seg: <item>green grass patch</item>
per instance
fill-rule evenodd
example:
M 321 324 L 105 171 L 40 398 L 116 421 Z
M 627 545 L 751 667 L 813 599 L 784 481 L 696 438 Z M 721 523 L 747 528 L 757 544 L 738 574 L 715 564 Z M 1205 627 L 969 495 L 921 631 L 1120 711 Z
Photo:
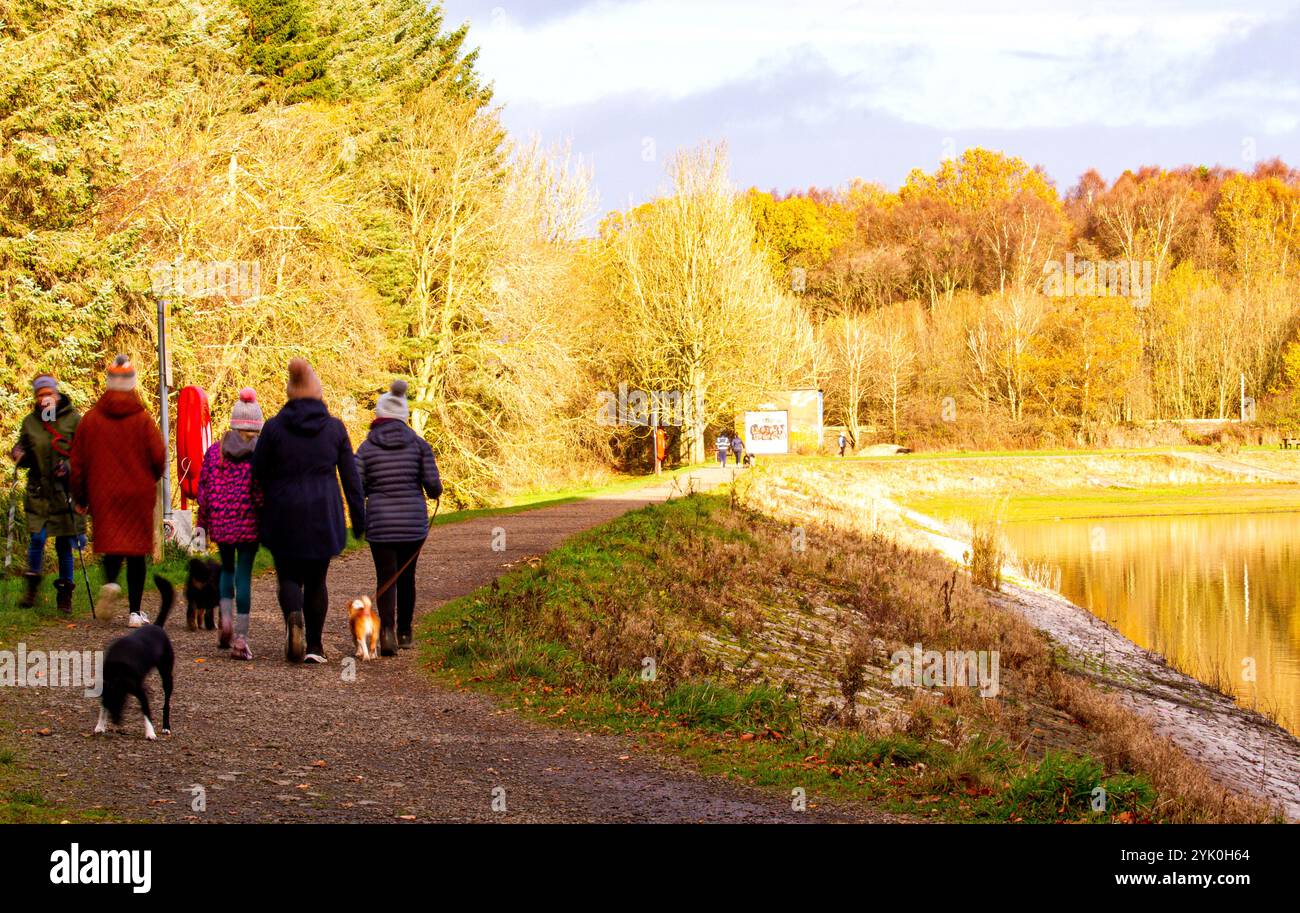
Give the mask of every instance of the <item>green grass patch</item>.
M 1173 486 L 1126 489 L 1104 488 L 1088 489 L 1080 488 L 1037 494 L 1021 494 L 999 497 L 972 495 L 915 496 L 906 500 L 907 506 L 924 514 L 942 519 L 966 519 L 996 517 L 1005 522 L 1064 519 L 1227 514 L 1238 513 L 1284 512 L 1300 510 L 1300 487 L 1286 484 L 1233 483 L 1218 485 Z
M 1001 803 L 993 810 L 995 814 L 1005 814 L 1009 820 L 1044 820 L 1055 816 L 1064 820 L 1086 820 L 1091 817 L 1103 820 L 1108 817 L 1116 817 L 1126 821 L 1139 821 L 1145 810 L 1155 803 L 1155 791 L 1145 778 L 1126 774 L 1106 776 L 1101 764 L 1096 760 L 1049 752 L 1036 767 L 1019 775 L 1011 782 L 1007 795 L 1009 802 Z

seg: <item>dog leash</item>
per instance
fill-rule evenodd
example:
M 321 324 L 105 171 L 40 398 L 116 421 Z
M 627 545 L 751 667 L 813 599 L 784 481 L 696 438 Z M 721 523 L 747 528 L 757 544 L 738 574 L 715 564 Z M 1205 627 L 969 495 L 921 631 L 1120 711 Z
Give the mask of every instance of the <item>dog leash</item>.
M 430 535 L 440 507 L 440 497 L 435 503 L 435 510 L 429 524 L 429 530 L 425 538 L 421 540 L 419 546 L 407 560 L 385 584 L 377 589 L 374 600 L 377 604 L 379 599 L 390 587 L 394 585 L 408 567 L 419 557 Z

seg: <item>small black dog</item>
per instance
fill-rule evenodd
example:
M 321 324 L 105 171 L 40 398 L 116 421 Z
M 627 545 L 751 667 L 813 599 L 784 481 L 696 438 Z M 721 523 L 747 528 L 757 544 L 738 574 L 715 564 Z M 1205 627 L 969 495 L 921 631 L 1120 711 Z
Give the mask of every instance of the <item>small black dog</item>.
M 215 611 L 220 601 L 220 580 L 221 566 L 219 561 L 192 558 L 189 563 L 185 593 L 187 601 L 187 628 L 191 631 L 199 630 L 200 623 L 208 630 L 212 630 L 216 627 Z
M 171 583 L 156 574 L 154 579 L 161 596 L 161 606 L 155 621 L 136 630 L 110 644 L 104 658 L 100 717 L 93 731 L 97 734 L 104 733 L 110 718 L 114 725 L 120 724 L 127 696 L 133 695 L 138 699 L 145 719 L 145 739 L 156 740 L 147 693 L 144 688 L 144 680 L 153 669 L 157 669 L 164 691 L 162 730 L 164 734 L 170 734 L 170 702 L 173 690 L 174 656 L 173 646 L 163 627 L 174 601 L 174 589 Z

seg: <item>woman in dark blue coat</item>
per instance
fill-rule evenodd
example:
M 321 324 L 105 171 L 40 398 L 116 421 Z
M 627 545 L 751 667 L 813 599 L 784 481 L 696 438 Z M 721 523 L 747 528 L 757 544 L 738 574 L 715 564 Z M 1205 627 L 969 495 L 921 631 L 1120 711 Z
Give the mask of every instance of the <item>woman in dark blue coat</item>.
M 395 379 L 388 392 L 379 398 L 371 428 L 355 457 L 366 499 L 366 536 L 376 568 L 377 586 L 386 588 L 378 594 L 381 656 L 395 656 L 398 646 L 411 646 L 415 596 L 416 565 L 429 528 L 426 497 L 439 499 L 443 490 L 434 455 L 429 444 L 408 426 L 407 382 Z
M 253 457 L 253 472 L 266 497 L 260 521 L 260 539 L 273 555 L 279 585 L 278 596 L 286 624 L 286 658 L 292 662 L 326 662 L 322 638 L 328 603 L 326 581 L 330 560 L 342 552 L 347 540 L 340 481 L 355 532 L 360 535 L 366 523 L 362 490 L 346 428 L 340 420 L 330 415 L 323 402 L 320 381 L 306 360 L 295 358 L 289 364 L 288 400 L 279 413 L 266 422 Z

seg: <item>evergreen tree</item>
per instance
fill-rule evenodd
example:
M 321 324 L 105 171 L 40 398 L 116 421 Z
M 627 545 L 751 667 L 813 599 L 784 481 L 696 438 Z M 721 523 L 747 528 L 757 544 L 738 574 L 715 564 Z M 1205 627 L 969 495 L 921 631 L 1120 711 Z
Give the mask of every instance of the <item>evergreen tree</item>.
M 264 85 L 279 101 L 291 103 L 317 98 L 331 98 L 336 92 L 328 69 L 332 49 L 330 41 L 319 36 L 311 12 L 302 0 L 237 0 L 237 5 L 248 18 L 247 32 L 239 48 L 247 67 L 266 78 Z M 260 97 L 253 101 L 254 106 L 261 101 Z

